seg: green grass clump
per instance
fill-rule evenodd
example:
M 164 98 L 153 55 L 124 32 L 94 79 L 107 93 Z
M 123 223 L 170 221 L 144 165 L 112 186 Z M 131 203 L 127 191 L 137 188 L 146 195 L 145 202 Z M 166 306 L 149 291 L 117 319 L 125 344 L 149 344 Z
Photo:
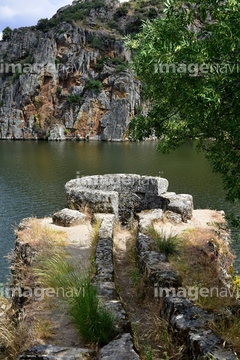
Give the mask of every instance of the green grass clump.
M 102 83 L 101 82 L 101 81 L 93 79 L 89 79 L 86 84 L 85 87 L 86 90 L 90 90 L 98 94 L 99 93 L 100 93 L 103 87 Z
M 67 302 L 69 307 L 69 312 L 73 319 L 79 333 L 84 340 L 88 342 L 104 345 L 113 339 L 114 335 L 114 318 L 111 312 L 102 306 L 99 300 L 96 287 L 91 282 L 91 277 L 89 272 L 85 269 L 78 268 L 71 263 L 67 255 L 61 252 L 56 254 L 51 257 L 45 257 L 42 253 L 35 267 L 35 273 L 38 277 L 42 285 L 54 288 L 56 293 L 63 295 L 63 300 Z
M 109 311 L 101 305 L 97 293 L 97 289 L 90 281 L 87 277 L 82 284 L 82 288 L 80 289 L 79 294 L 75 296 L 72 300 L 70 311 L 80 335 L 84 339 L 93 343 L 97 343 L 101 346 L 106 345 L 109 341 L 113 339 L 114 335 L 114 318 L 110 311 Z
M 176 255 L 178 252 L 179 243 L 179 239 L 176 235 L 168 234 L 164 233 L 163 230 L 160 234 L 154 227 L 155 226 L 149 226 L 146 231 L 146 234 L 150 237 L 155 240 L 159 252 L 163 253 L 168 256 L 169 255 Z

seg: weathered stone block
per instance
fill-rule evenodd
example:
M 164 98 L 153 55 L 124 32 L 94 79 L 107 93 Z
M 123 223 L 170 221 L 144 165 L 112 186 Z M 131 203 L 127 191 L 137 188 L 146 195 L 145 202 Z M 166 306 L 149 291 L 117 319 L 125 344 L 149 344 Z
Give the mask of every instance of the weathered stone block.
M 49 345 L 40 345 L 29 349 L 25 351 L 18 355 L 17 360 L 32 360 L 36 359 L 53 360 L 84 360 L 84 358 L 88 355 L 94 355 L 94 351 L 93 351 L 89 349 L 78 348 L 68 347 L 64 347 Z
M 166 219 L 171 220 L 169 221 L 175 224 L 178 224 L 182 222 L 182 215 L 172 211 L 166 211 L 165 214 Z
M 139 231 L 137 238 L 136 245 L 136 249 L 139 256 L 142 252 L 150 251 L 155 250 L 156 250 L 156 243 L 153 239 L 146 235 L 140 232 Z
M 131 335 L 128 333 L 122 335 L 119 339 L 114 340 L 105 346 L 101 349 L 99 355 L 98 360 L 140 360 L 140 358 L 135 351 L 133 347 L 133 343 Z
M 114 218 L 108 218 L 104 217 L 102 220 L 102 222 L 99 231 L 99 235 L 98 233 L 99 240 L 104 239 L 112 239 L 113 233 Z
M 65 208 L 53 214 L 52 219 L 53 223 L 62 226 L 67 227 L 77 225 L 83 223 L 86 219 L 86 215 L 76 210 L 72 210 L 67 208 Z
M 113 213 L 120 218 L 122 223 L 126 223 L 133 218 L 136 214 L 138 212 L 145 209 L 149 209 L 153 206 L 155 208 L 159 208 L 163 201 L 160 195 L 167 192 L 168 182 L 165 178 L 146 176 L 142 176 L 135 174 L 107 174 L 105 175 L 98 175 L 79 178 L 69 181 L 65 186 L 67 195 L 68 207 L 73 206 L 77 209 L 86 209 L 90 212 Z
M 148 227 L 151 226 L 154 221 L 158 220 L 162 220 L 163 216 L 163 212 L 162 209 L 152 209 L 154 210 L 143 211 L 137 214 L 137 215 L 139 219 L 139 230 L 142 231 Z
M 182 218 L 182 221 L 187 222 L 187 220 L 191 219 L 192 218 L 193 204 L 193 199 L 191 195 L 185 194 L 176 194 L 171 192 L 169 193 L 163 194 L 161 195 L 162 199 L 166 201 L 166 208 L 163 210 L 169 210 L 176 213 L 181 214 Z
M 107 238 L 109 239 L 99 239 L 96 249 L 96 258 L 95 262 L 96 270 L 96 275 L 94 279 L 108 282 L 109 281 L 113 281 L 113 260 L 112 243 L 112 239 Z
M 67 202 L 69 207 L 74 207 L 74 208 L 82 211 L 85 210 L 91 214 L 95 213 L 112 213 L 118 216 L 118 192 L 108 191 L 93 190 L 85 188 L 80 188 L 76 187 L 67 192 Z
M 181 281 L 178 273 L 173 271 L 169 263 L 168 263 L 166 255 L 155 251 L 156 247 L 155 241 L 149 237 L 141 233 L 139 233 L 137 237 L 136 246 L 136 251 L 137 249 L 139 267 L 142 273 L 145 273 L 153 286 L 156 286 L 157 283 L 159 287 L 165 288 L 176 287 L 181 286 Z
M 186 344 L 186 358 L 190 358 L 195 360 L 202 359 L 204 355 L 207 357 L 213 355 L 216 360 L 235 360 L 236 358 L 232 350 L 223 348 L 222 343 L 223 343 L 222 339 L 215 334 L 209 328 L 208 324 L 213 321 L 213 313 L 210 313 L 193 304 L 190 300 L 183 297 L 176 296 L 170 296 L 164 298 L 161 310 L 161 316 L 169 323 L 173 336 L 179 344 Z

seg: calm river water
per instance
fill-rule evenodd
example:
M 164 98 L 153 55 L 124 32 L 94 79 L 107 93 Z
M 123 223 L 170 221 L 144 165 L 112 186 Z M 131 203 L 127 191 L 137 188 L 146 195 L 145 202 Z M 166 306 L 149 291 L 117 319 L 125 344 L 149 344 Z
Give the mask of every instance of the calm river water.
M 4 282 L 8 273 L 8 263 L 5 257 L 14 246 L 14 229 L 20 220 L 25 217 L 34 216 L 41 217 L 49 215 L 66 206 L 64 186 L 67 181 L 76 177 L 77 170 L 82 175 L 87 175 L 113 173 L 137 173 L 143 175 L 163 176 L 169 180 L 169 191 L 174 191 L 178 193 L 188 193 L 194 196 L 194 208 L 207 208 L 223 210 L 228 214 L 233 211 L 239 212 L 240 207 L 225 202 L 225 194 L 220 177 L 212 173 L 210 166 L 202 154 L 196 152 L 195 144 L 191 142 L 187 143 L 176 151 L 168 155 L 162 155 L 156 151 L 156 142 L 134 143 L 70 142 L 24 142 L 0 141 L 0 272 L 0 282 Z M 240 271 L 240 244 L 234 242 L 233 246 L 238 256 L 235 267 Z

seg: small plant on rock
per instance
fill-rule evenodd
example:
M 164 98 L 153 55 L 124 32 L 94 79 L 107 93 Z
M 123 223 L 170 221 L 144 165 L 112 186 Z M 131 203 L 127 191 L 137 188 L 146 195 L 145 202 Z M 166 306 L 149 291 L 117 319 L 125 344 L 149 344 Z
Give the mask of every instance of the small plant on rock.
M 90 90 L 96 93 L 100 93 L 103 87 L 102 83 L 101 82 L 101 81 L 93 79 L 89 79 L 85 86 L 86 91 L 87 90 Z
M 155 240 L 158 250 L 168 256 L 169 255 L 175 255 L 178 253 L 179 239 L 176 235 L 172 235 L 171 233 L 168 234 L 163 232 L 163 230 L 160 234 L 154 227 L 155 226 L 149 226 L 147 230 L 146 229 L 146 234 Z

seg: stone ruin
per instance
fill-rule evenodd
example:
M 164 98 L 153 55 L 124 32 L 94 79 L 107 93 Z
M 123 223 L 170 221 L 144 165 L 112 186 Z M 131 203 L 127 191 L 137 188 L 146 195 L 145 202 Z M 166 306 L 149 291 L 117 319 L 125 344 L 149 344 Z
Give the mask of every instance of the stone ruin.
M 160 315 L 168 323 L 170 332 L 173 338 L 182 348 L 184 358 L 193 359 L 213 358 L 219 360 L 236 360 L 235 355 L 230 347 L 225 345 L 225 341 L 209 328 L 209 322 L 214 322 L 215 314 L 202 309 L 186 297 L 178 294 L 178 289 L 182 289 L 182 282 L 180 276 L 172 267 L 166 255 L 157 251 L 154 246 L 155 240 L 140 231 L 145 228 L 153 221 L 160 219 L 164 215 L 175 222 L 186 221 L 192 217 L 193 205 L 193 200 L 191 195 L 168 192 L 168 180 L 159 177 L 143 176 L 132 174 L 110 174 L 112 175 L 91 176 L 79 178 L 70 181 L 65 185 L 69 209 L 64 209 L 53 215 L 53 222 L 65 226 L 72 226 L 85 221 L 87 216 L 77 210 L 88 212 L 93 216 L 93 220 L 101 220 L 96 247 L 95 262 L 95 275 L 92 280 L 96 287 L 101 303 L 114 315 L 114 339 L 101 348 L 98 355 L 89 349 L 58 347 L 50 345 L 38 346 L 27 350 L 20 354 L 17 359 L 60 359 L 69 359 L 88 356 L 100 360 L 124 359 L 133 360 L 141 360 L 134 347 L 134 341 L 131 335 L 131 324 L 115 284 L 114 261 L 114 238 L 113 233 L 115 221 L 119 219 L 122 223 L 126 223 L 137 215 L 138 221 L 138 230 L 135 248 L 139 270 L 148 280 L 154 291 L 154 296 L 160 297 L 159 291 L 164 290 Z
M 149 176 L 142 176 L 134 174 L 108 174 L 106 175 L 99 175 L 89 176 L 73 179 L 66 183 L 65 187 L 67 198 L 68 208 L 75 209 L 83 212 L 87 212 L 92 215 L 95 213 L 112 213 L 122 224 L 126 224 L 132 219 L 136 217 L 136 214 L 146 210 L 157 209 L 177 215 L 184 222 L 192 218 L 193 204 L 193 199 L 191 195 L 185 194 L 177 194 L 173 192 L 168 192 L 168 182 L 165 178 Z

